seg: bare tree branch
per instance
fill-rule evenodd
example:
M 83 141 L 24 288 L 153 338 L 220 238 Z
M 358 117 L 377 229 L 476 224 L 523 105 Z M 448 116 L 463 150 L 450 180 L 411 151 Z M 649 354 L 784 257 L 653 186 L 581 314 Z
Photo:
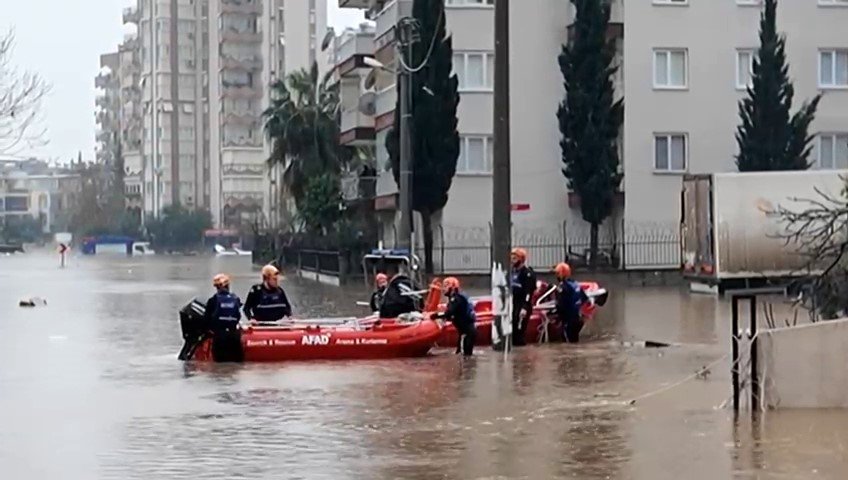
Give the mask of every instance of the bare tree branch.
M 798 252 L 806 257 L 808 270 L 816 274 L 798 282 L 795 287 L 801 292 L 794 303 L 807 309 L 813 322 L 820 318 L 834 318 L 848 311 L 848 260 L 845 255 L 848 251 L 848 182 L 845 177 L 840 177 L 845 185 L 838 197 L 815 188 L 817 198 L 809 199 L 791 198 L 796 208 L 787 208 L 779 205 L 775 212 L 768 212 L 780 219 L 785 229 L 781 236 L 787 245 L 793 244 Z
M 44 79 L 34 73 L 19 70 L 12 65 L 11 59 L 14 48 L 14 32 L 10 31 L 0 36 L 0 153 L 16 153 L 20 149 L 36 146 L 44 143 L 45 129 L 39 128 L 42 99 L 49 93 L 50 87 Z

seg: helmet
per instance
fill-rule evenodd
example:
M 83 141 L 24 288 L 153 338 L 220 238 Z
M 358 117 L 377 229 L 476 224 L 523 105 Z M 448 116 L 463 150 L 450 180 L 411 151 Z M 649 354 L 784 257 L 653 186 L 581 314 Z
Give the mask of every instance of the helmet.
M 375 282 L 377 286 L 380 286 L 384 285 L 388 283 L 388 276 L 384 273 L 378 273 L 375 277 Z
M 228 275 L 221 273 L 223 274 L 218 274 L 213 277 L 213 286 L 217 288 L 224 288 L 230 286 L 230 279 Z
M 459 290 L 460 286 L 460 283 L 458 279 L 454 277 L 447 277 L 443 282 L 443 289 L 448 292 L 452 291 Z
M 269 264 L 269 265 L 264 266 L 261 270 L 261 274 L 263 278 L 267 278 L 279 275 L 279 270 L 274 266 Z
M 513 248 L 511 251 L 511 256 L 516 258 L 518 260 L 514 262 L 517 263 L 522 263 L 526 262 L 527 258 L 527 253 L 525 249 L 521 248 Z
M 563 262 L 556 265 L 555 269 L 555 273 L 557 277 L 561 279 L 565 279 L 570 278 L 572 273 L 571 268 L 569 264 Z

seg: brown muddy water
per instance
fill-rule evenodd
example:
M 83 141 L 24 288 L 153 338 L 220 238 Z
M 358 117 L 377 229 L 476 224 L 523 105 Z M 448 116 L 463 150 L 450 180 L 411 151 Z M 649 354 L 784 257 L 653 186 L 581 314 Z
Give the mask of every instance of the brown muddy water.
M 729 361 L 723 360 L 705 380 L 697 379 L 652 396 L 642 397 L 676 382 L 728 354 L 728 305 L 711 297 L 693 296 L 674 287 L 631 288 L 612 286 L 612 297 L 581 345 L 551 345 L 521 349 L 507 359 L 485 348 L 468 361 L 444 351 L 420 360 L 260 365 L 185 365 L 175 358 L 182 343 L 175 311 L 194 296 L 208 297 L 210 275 L 222 270 L 233 274 L 235 291 L 243 295 L 257 275 L 247 260 L 239 258 L 75 258 L 61 271 L 54 256 L 38 253 L 0 258 L 0 476 L 5 479 L 525 479 L 769 479 L 848 478 L 848 412 L 771 411 L 756 422 L 720 407 L 730 395 Z M 364 314 L 354 303 L 367 297 L 362 287 L 343 290 L 288 278 L 284 283 L 299 315 Z M 680 344 L 663 350 L 623 347 L 622 340 L 656 340 Z M 35 295 L 48 298 L 47 308 L 19 309 L 18 299 Z

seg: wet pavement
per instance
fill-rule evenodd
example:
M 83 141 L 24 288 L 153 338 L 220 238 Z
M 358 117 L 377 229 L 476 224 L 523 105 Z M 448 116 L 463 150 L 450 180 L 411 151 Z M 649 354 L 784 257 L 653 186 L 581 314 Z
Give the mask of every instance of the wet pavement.
M 711 297 L 693 296 L 675 287 L 612 287 L 611 299 L 588 331 L 585 344 L 527 347 L 507 358 L 486 348 L 467 361 L 443 351 L 424 359 L 398 361 L 259 365 L 188 365 L 175 360 L 181 343 L 176 311 L 193 296 L 209 296 L 211 275 L 224 270 L 234 275 L 234 290 L 243 295 L 257 274 L 245 258 L 176 257 L 122 258 L 74 258 L 64 270 L 53 255 L 35 253 L 0 258 L 0 475 L 5 479 L 220 479 L 224 478 L 275 479 L 721 479 L 848 478 L 848 413 L 837 411 L 771 411 L 753 423 L 747 413 L 737 421 L 727 408 L 719 408 L 730 396 L 728 305 Z M 363 288 L 337 289 L 291 278 L 284 281 L 297 312 L 311 316 L 362 314 L 354 302 L 368 298 Z M 710 375 L 651 396 L 718 359 Z M 678 344 L 667 349 L 626 348 L 621 341 L 654 340 Z M 45 296 L 48 306 L 31 310 L 17 307 L 20 297 Z

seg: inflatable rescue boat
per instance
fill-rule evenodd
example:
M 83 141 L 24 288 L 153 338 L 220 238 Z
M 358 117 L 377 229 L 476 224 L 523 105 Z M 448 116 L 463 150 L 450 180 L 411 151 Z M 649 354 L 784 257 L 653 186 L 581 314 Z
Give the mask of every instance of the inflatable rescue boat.
M 386 323 L 378 320 L 334 319 L 295 320 L 284 324 L 257 325 L 239 329 L 236 333 L 238 342 L 231 342 L 238 351 L 225 352 L 227 359 L 238 359 L 247 362 L 276 362 L 296 360 L 336 360 L 405 358 L 426 356 L 442 334 L 442 324 L 419 313 L 412 313 Z M 196 300 L 180 310 L 180 320 L 185 343 L 179 355 L 180 360 L 216 361 L 212 339 L 204 320 L 205 306 Z

